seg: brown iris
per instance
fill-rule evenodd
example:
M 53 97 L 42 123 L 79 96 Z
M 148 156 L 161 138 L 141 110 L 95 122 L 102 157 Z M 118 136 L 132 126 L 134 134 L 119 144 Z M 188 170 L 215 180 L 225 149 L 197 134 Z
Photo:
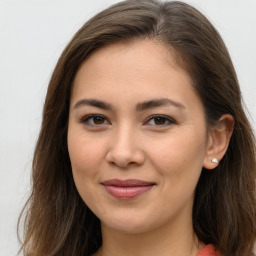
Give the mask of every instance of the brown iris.
M 99 125 L 104 123 L 105 119 L 103 117 L 99 116 L 95 116 L 94 118 L 93 116 L 93 120 L 94 124 L 98 124 Z
M 158 125 L 164 125 L 166 121 L 166 118 L 162 117 L 155 117 L 154 120 L 155 124 Z

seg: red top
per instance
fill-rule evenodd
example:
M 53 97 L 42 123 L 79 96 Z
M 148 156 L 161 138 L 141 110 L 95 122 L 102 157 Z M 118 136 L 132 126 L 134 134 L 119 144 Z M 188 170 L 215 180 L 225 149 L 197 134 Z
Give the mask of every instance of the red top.
M 206 246 L 195 256 L 221 256 L 221 255 L 217 250 L 214 245 L 210 244 Z

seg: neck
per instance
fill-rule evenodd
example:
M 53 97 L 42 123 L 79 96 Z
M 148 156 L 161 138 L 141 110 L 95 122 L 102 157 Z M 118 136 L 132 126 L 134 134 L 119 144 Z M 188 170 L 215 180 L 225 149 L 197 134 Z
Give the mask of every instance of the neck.
M 102 224 L 102 246 L 99 250 L 95 255 L 100 256 L 148 256 L 158 255 L 159 256 L 196 256 L 199 251 L 204 247 L 203 243 L 199 242 L 193 230 L 192 220 L 187 223 L 183 223 L 183 225 L 177 225 L 177 223 L 163 226 L 159 228 L 153 230 L 137 233 L 127 233 L 122 231 L 114 230 Z

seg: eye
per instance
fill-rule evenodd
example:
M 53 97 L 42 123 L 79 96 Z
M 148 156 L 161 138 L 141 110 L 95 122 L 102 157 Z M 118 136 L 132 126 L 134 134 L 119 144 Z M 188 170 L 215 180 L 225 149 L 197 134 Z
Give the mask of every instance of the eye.
M 153 115 L 155 116 L 151 116 L 147 121 L 146 124 L 152 125 L 155 126 L 165 126 L 169 125 L 176 124 L 176 121 L 173 119 L 167 116 L 163 115 Z
M 86 124 L 84 125 L 95 126 L 100 126 L 109 124 L 109 123 L 106 118 L 102 115 L 95 114 L 91 114 L 91 115 L 86 116 L 81 119 L 81 123 Z

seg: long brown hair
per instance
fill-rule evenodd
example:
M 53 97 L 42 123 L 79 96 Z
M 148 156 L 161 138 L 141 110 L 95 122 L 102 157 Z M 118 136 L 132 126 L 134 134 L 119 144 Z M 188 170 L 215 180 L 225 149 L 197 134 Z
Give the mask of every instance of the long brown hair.
M 69 110 L 70 93 L 73 80 L 79 67 L 92 52 L 105 45 L 120 41 L 124 42 L 147 38 L 161 43 L 175 55 L 178 65 L 188 72 L 199 95 L 204 105 L 208 124 L 213 125 L 225 113 L 231 114 L 235 120 L 234 130 L 227 153 L 214 171 L 208 171 L 203 169 L 196 190 L 193 211 L 193 222 L 195 233 L 201 241 L 207 244 L 212 243 L 226 256 L 246 256 L 253 255 L 253 248 L 256 237 L 256 214 L 255 183 L 256 177 L 255 140 L 252 130 L 244 112 L 237 77 L 228 52 L 219 34 L 208 20 L 198 11 L 189 5 L 178 1 L 170 2 L 162 2 L 151 0 L 127 0 L 114 5 L 98 14 L 87 22 L 75 35 L 63 52 L 55 68 L 50 81 L 43 111 L 43 120 L 33 159 L 33 185 L 31 194 L 21 215 L 25 217 L 25 234 L 21 249 L 27 256 L 54 255 L 69 256 L 90 255 L 100 247 L 101 243 L 100 222 L 81 199 L 77 191 L 73 180 L 69 156 L 67 148 L 67 129 Z

